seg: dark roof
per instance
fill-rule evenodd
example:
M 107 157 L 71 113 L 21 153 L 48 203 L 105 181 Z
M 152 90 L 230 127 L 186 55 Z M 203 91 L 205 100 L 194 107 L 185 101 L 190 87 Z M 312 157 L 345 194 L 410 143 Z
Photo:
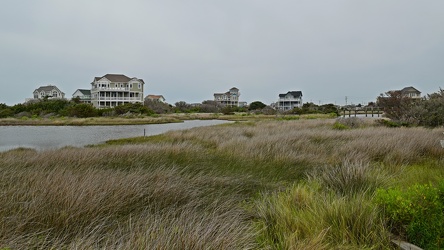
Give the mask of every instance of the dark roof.
M 419 91 L 415 88 L 411 86 L 410 87 L 406 87 L 401 90 L 402 93 L 409 92 L 415 92 L 420 94 L 421 92 Z
M 91 90 L 85 89 L 77 89 L 79 90 L 75 90 L 80 92 L 84 95 L 91 95 Z
M 101 77 L 95 77 L 95 81 L 99 80 L 103 78 L 105 78 L 112 82 L 128 82 L 132 79 L 122 74 L 107 74 Z
M 64 94 L 63 92 L 59 90 L 56 86 L 52 85 L 48 85 L 46 86 L 42 86 L 35 90 L 34 92 L 37 92 L 35 91 L 39 92 L 43 91 L 45 92 L 49 92 L 55 89 L 58 91 L 59 91 Z
M 285 94 L 279 94 L 279 97 L 284 97 L 290 94 L 291 95 L 295 98 L 299 98 L 302 97 L 302 92 L 300 91 L 290 91 Z

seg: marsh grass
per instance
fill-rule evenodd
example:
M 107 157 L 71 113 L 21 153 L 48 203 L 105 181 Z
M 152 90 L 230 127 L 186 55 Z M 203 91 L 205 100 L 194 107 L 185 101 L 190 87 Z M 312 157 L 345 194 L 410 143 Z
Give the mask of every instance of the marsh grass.
M 11 154 L 2 154 L 2 173 L 0 181 L 2 188 L 0 217 L 4 220 L 0 229 L 0 241 L 2 245 L 14 248 L 33 248 L 44 249 L 60 247 L 90 249 L 143 249 L 147 248 L 162 249 L 182 248 L 187 249 L 211 248 L 215 249 L 234 248 L 251 248 L 254 244 L 252 227 L 247 222 L 247 214 L 238 206 L 244 199 L 244 180 L 201 174 L 189 174 L 172 166 L 149 166 L 145 168 L 138 165 L 119 169 L 115 167 L 99 166 L 100 159 L 89 160 L 96 157 L 103 159 L 116 152 L 104 152 L 100 150 L 91 150 L 82 157 L 75 158 L 74 153 L 83 154 L 75 149 L 69 149 L 42 153 L 24 150 L 14 153 L 14 157 L 21 156 L 23 167 L 16 167 Z M 42 157 L 48 157 L 65 163 L 61 165 L 48 162 L 39 165 L 35 164 L 42 161 Z M 82 163 L 92 164 L 88 166 Z
M 439 145 L 440 129 L 374 127 L 367 121 L 357 128 L 336 131 L 333 127 L 335 120 L 300 119 L 280 121 L 238 122 L 228 125 L 204 127 L 180 131 L 173 131 L 153 137 L 142 137 L 110 141 L 105 145 L 44 151 L 18 149 L 0 153 L 0 219 L 0 246 L 15 249 L 263 249 L 382 249 L 390 248 L 388 235 L 383 219 L 371 202 L 374 188 L 420 181 L 434 181 L 444 175 L 442 167 L 444 152 Z M 421 168 L 426 170 L 421 177 L 415 178 L 415 173 L 421 172 Z
M 325 188 L 339 195 L 344 195 L 364 193 L 371 193 L 375 192 L 377 188 L 387 186 L 390 181 L 394 176 L 379 166 L 371 166 L 370 163 L 363 163 L 356 159 L 345 159 L 342 164 L 336 165 L 327 165 L 322 167 L 314 168 L 312 172 L 307 173 L 308 180 L 319 182 Z
M 348 196 L 338 196 L 334 193 L 317 191 L 316 185 L 296 185 L 289 188 L 284 192 L 276 194 L 265 194 L 257 202 L 256 210 L 259 216 L 256 225 L 261 233 L 257 238 L 262 246 L 271 246 L 271 249 L 390 249 L 389 233 L 385 227 L 385 222 L 380 216 L 377 207 L 364 195 L 360 194 Z

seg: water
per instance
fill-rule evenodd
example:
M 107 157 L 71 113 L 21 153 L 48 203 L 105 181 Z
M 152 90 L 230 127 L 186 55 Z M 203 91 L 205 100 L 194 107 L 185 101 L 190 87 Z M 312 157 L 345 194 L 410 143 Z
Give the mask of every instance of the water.
M 145 131 L 145 136 L 161 134 L 173 130 L 190 129 L 188 128 L 214 125 L 226 123 L 229 121 L 213 120 L 193 120 L 180 123 L 140 125 L 97 126 L 0 126 L 0 152 L 20 147 L 30 148 L 34 148 L 38 150 L 55 149 L 67 146 L 82 147 L 86 145 L 97 144 L 102 143 L 108 140 L 115 139 L 143 136 Z

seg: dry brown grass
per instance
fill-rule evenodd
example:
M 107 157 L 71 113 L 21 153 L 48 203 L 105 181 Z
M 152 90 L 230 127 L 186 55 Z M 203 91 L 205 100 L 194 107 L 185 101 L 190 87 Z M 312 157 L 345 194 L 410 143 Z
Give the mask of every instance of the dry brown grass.
M 363 162 L 372 161 L 398 165 L 414 163 L 423 160 L 428 157 L 443 157 L 444 153 L 439 144 L 439 140 L 442 136 L 442 129 L 410 128 L 388 128 L 368 125 L 364 128 L 345 130 L 335 130 L 331 128 L 335 120 L 301 120 L 297 121 L 277 122 L 261 122 L 245 125 L 241 123 L 236 126 L 225 126 L 216 130 L 209 127 L 169 133 L 168 137 L 181 141 L 186 140 L 200 142 L 204 142 L 209 145 L 213 145 L 219 151 L 223 151 L 236 157 L 254 158 L 262 161 L 271 160 L 287 162 L 294 164 L 300 163 L 314 165 L 329 163 L 334 164 L 340 163 L 345 159 L 358 159 Z
M 250 224 L 246 223 L 248 215 L 239 205 L 245 197 L 235 194 L 242 192 L 242 180 L 201 174 L 189 174 L 179 170 L 173 166 L 143 166 L 137 162 L 137 155 L 147 154 L 150 149 L 142 146 L 134 147 L 130 146 L 117 149 L 67 149 L 38 153 L 30 150 L 2 153 L 0 182 L 2 188 L 0 216 L 2 220 L 0 231 L 0 245 L 4 247 L 46 249 L 50 248 L 113 249 L 227 249 L 253 248 L 254 244 L 254 232 Z M 110 159 L 124 159 L 121 166 L 114 166 Z M 127 154 L 136 150 L 137 154 Z

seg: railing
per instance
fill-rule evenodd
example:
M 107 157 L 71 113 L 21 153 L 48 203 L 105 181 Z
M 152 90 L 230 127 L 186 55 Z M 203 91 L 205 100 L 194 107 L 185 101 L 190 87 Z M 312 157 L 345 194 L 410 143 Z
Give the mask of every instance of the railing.
M 122 87 L 96 87 L 98 88 L 93 88 L 94 90 L 98 90 L 113 91 L 128 91 L 132 90 L 130 88 Z
M 104 101 L 142 101 L 140 97 L 99 97 L 95 100 Z
M 91 99 L 91 96 L 76 96 L 80 99 L 83 100 L 87 100 Z

